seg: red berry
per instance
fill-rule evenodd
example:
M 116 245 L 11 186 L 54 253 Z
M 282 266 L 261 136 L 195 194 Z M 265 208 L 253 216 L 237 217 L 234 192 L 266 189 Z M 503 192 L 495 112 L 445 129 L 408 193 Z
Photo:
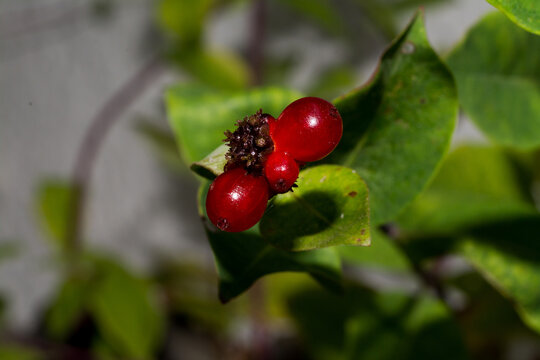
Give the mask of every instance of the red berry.
M 285 193 L 293 186 L 299 175 L 299 166 L 293 158 L 285 153 L 273 152 L 268 158 L 265 164 L 264 173 L 270 187 L 274 193 Z
M 286 107 L 278 118 L 270 134 L 274 142 L 274 147 L 275 151 L 285 152 L 291 156 L 296 160 L 302 162 L 308 162 L 320 160 L 332 152 L 339 142 L 341 138 L 343 130 L 343 126 L 341 117 L 337 109 L 330 103 L 323 99 L 312 97 L 306 97 L 295 101 Z
M 206 205 L 207 214 L 212 223 L 221 230 L 229 232 L 240 232 L 248 229 L 257 223 L 263 215 L 266 207 L 269 195 L 268 184 L 263 176 L 255 176 L 248 173 L 244 168 L 234 168 L 219 175 L 212 183 L 207 194 Z

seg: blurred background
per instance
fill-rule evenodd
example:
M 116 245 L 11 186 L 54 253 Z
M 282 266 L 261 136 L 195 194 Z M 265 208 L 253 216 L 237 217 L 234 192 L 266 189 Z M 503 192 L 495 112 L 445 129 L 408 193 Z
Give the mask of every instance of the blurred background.
M 331 99 L 365 82 L 376 68 L 377 60 L 391 40 L 403 29 L 418 6 L 424 5 L 428 38 L 437 54 L 444 57 L 464 36 L 467 30 L 493 8 L 483 0 L 311 0 L 162 0 L 0 0 L 0 277 L 2 342 L 6 344 L 0 352 L 6 359 L 43 358 L 136 358 L 129 345 L 114 347 L 107 335 L 116 330 L 104 329 L 86 314 L 70 325 L 54 325 L 50 318 L 65 280 L 63 265 L 59 265 L 58 252 L 45 227 L 43 198 L 53 186 L 66 183 L 76 172 L 80 149 L 93 120 L 114 119 L 102 126 L 111 130 L 99 142 L 92 162 L 84 218 L 84 247 L 99 251 L 100 262 L 111 262 L 123 276 L 144 279 L 145 286 L 159 288 L 157 301 L 168 303 L 157 312 L 166 312 L 164 329 L 156 343 L 151 358 L 178 359 L 221 359 L 264 358 L 253 345 L 274 349 L 266 353 L 266 358 L 341 358 L 326 349 L 313 356 L 313 337 L 300 337 L 302 326 L 317 326 L 302 321 L 302 304 L 323 310 L 325 298 L 305 275 L 277 274 L 265 280 L 265 311 L 261 316 L 248 300 L 258 295 L 244 295 L 227 305 L 219 305 L 216 293 L 216 278 L 212 254 L 198 216 L 196 195 L 198 183 L 178 156 L 162 100 L 165 89 L 176 83 L 200 83 L 223 90 L 241 89 L 256 85 L 277 85 Z M 468 339 L 477 353 L 471 358 L 496 359 L 540 359 L 540 339 L 524 328 L 507 346 L 477 345 L 485 339 Z M 487 143 L 482 134 L 462 114 L 451 144 L 455 147 L 462 143 Z M 418 286 L 417 282 L 376 273 L 364 281 L 385 287 Z M 308 283 L 309 292 L 273 301 L 300 283 Z M 360 290 L 354 295 L 366 302 L 381 302 Z M 260 334 L 253 325 L 261 321 L 266 325 Z M 447 266 L 460 270 L 459 259 Z M 513 310 L 508 310 L 508 318 L 518 318 Z M 132 341 L 112 336 L 113 342 Z M 295 313 L 300 320 L 292 322 L 290 313 Z M 362 358 L 384 358 L 365 353 Z M 331 315 L 335 322 L 342 314 Z

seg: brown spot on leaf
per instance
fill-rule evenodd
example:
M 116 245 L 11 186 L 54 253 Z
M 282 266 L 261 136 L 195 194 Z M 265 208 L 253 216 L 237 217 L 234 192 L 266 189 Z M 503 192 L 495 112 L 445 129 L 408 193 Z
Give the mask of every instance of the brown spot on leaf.
M 366 229 L 361 229 L 360 233 L 362 234 L 360 235 L 364 235 L 366 231 Z
M 357 193 L 356 191 L 352 191 L 348 193 L 348 196 L 350 197 L 354 197 L 358 194 Z
M 425 104 L 426 103 L 426 99 L 425 98 L 421 98 L 419 102 L 421 103 L 419 104 Z

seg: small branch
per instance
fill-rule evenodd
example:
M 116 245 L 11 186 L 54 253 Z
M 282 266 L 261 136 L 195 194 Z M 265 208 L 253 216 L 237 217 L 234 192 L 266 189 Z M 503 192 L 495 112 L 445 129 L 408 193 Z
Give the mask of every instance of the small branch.
M 253 74 L 253 78 L 252 85 L 257 86 L 262 84 L 263 80 L 264 50 L 266 19 L 266 11 L 265 0 L 255 0 L 252 9 L 252 25 L 251 23 L 252 32 L 249 45 L 249 58 L 251 67 Z
M 72 215 L 71 227 L 68 233 L 68 248 L 71 253 L 77 253 L 81 246 L 81 239 L 83 231 L 83 219 L 90 179 L 97 155 L 106 135 L 120 116 L 129 106 L 153 81 L 162 70 L 162 66 L 159 55 L 156 55 L 147 63 L 126 83 L 108 100 L 92 120 L 77 154 L 72 176 L 76 193 L 73 199 L 71 216 Z

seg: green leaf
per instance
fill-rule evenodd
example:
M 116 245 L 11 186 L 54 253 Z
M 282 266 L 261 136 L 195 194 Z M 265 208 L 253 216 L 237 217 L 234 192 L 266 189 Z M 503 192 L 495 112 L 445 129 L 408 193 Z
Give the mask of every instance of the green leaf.
M 342 17 L 337 10 L 335 5 L 329 0 L 281 0 L 280 2 L 297 12 L 316 22 L 331 34 L 339 35 L 339 34 L 343 33 L 344 29 Z
M 397 293 L 374 293 L 362 288 L 351 287 L 346 290 L 346 295 L 340 297 L 313 289 L 300 289 L 289 301 L 289 309 L 306 343 L 312 357 L 319 360 L 372 359 L 382 360 L 389 359 L 442 359 L 455 360 L 467 358 L 466 350 L 456 324 L 447 308 L 439 301 L 427 296 L 412 297 Z
M 368 190 L 364 182 L 353 170 L 335 165 L 323 165 L 303 170 L 300 174 L 297 182 L 298 186 L 294 191 L 279 195 L 273 200 L 260 224 L 261 233 L 264 239 L 275 247 L 290 251 L 310 250 L 320 248 L 339 245 L 358 245 L 369 246 L 370 240 Z
M 127 358 L 142 359 L 152 358 L 163 333 L 164 320 L 153 302 L 151 289 L 144 281 L 134 276 L 118 265 L 109 261 L 101 261 L 98 263 L 99 269 L 99 274 L 90 299 L 90 310 L 101 334 L 106 342 L 115 348 L 117 352 Z
M 224 171 L 224 167 L 227 162 L 225 156 L 229 149 L 229 148 L 226 144 L 222 144 L 213 151 L 203 159 L 199 161 L 193 163 L 190 168 L 193 171 L 199 175 L 210 180 L 212 180 Z
M 44 360 L 47 358 L 35 350 L 17 345 L 0 344 L 0 359 L 5 360 Z
M 537 0 L 486 0 L 492 5 L 499 9 L 501 11 L 510 19 L 521 27 L 540 36 L 540 6 Z
M 162 162 L 169 168 L 175 171 L 180 172 L 186 169 L 186 167 L 181 158 L 176 143 L 176 141 L 170 130 L 165 130 L 147 121 L 141 121 L 136 125 L 136 130 L 140 135 L 146 139 Z
M 259 278 L 265 275 L 278 272 L 307 272 L 321 284 L 333 290 L 341 290 L 341 263 L 335 250 L 331 248 L 293 253 L 277 249 L 266 243 L 261 236 L 257 227 L 241 233 L 229 233 L 220 231 L 213 227 L 205 214 L 204 206 L 209 185 L 208 183 L 201 186 L 199 197 L 199 213 L 203 219 L 203 223 L 214 254 L 219 278 L 219 297 L 222 302 L 227 302 L 245 291 Z
M 312 86 L 308 92 L 312 95 L 326 99 L 330 99 L 340 94 L 345 90 L 353 87 L 354 81 L 357 77 L 353 69 L 347 66 L 341 65 L 329 69 L 319 76 L 316 81 Z
M 88 279 L 73 277 L 66 280 L 62 285 L 51 307 L 47 312 L 45 322 L 46 330 L 49 336 L 55 339 L 60 340 L 66 339 L 75 328 L 84 315 L 88 305 L 88 299 L 92 292 Z
M 337 163 L 355 169 L 366 182 L 370 191 L 370 197 L 372 225 L 377 225 L 392 219 L 426 186 L 448 148 L 457 115 L 457 103 L 455 87 L 452 76 L 428 44 L 420 11 L 414 18 L 403 34 L 397 38 L 381 59 L 379 69 L 371 83 L 336 100 L 335 104 L 342 115 L 344 126 L 343 138 L 337 148 L 325 161 Z
M 472 230 L 459 245 L 458 249 L 478 270 L 488 281 L 504 295 L 514 301 L 519 314 L 528 326 L 540 333 L 540 286 L 540 256 L 540 216 L 512 219 L 491 224 Z
M 221 144 L 224 137 L 224 130 L 233 129 L 235 121 L 255 113 L 259 109 L 276 116 L 291 102 L 302 96 L 298 93 L 290 90 L 275 88 L 264 88 L 230 94 L 219 93 L 199 86 L 187 85 L 180 85 L 167 90 L 166 99 L 169 120 L 180 148 L 180 152 L 186 162 L 190 164 L 203 158 Z
M 395 243 L 395 242 L 378 230 L 372 230 L 371 235 L 372 239 L 370 247 L 338 247 L 337 249 L 343 262 L 359 266 L 370 268 L 379 268 L 387 270 L 402 271 L 407 271 L 411 270 L 411 265 L 409 259 Z
M 67 244 L 70 228 L 74 221 L 72 209 L 73 203 L 76 199 L 77 193 L 72 185 L 68 182 L 57 180 L 46 180 L 39 187 L 37 195 L 37 204 L 41 222 L 43 228 L 47 233 L 52 241 L 60 248 L 64 248 Z
M 522 149 L 531 149 L 540 145 L 540 65 L 540 37 L 531 34 L 517 27 L 500 13 L 492 13 L 485 17 L 469 31 L 464 41 L 448 56 L 448 64 L 456 78 L 461 106 L 487 136 L 497 143 Z
M 460 147 L 454 150 L 444 162 L 440 170 L 428 189 L 419 196 L 403 213 L 398 220 L 402 231 L 410 233 L 425 233 L 452 234 L 462 229 L 482 223 L 517 215 L 536 213 L 536 210 L 530 198 L 530 184 L 523 184 L 519 171 L 509 153 L 501 149 L 486 146 L 471 145 Z
M 199 44 L 204 22 L 214 1 L 212 0 L 159 0 L 156 10 L 156 17 L 157 23 L 162 30 L 181 44 L 191 46 Z
M 201 50 L 185 51 L 179 48 L 178 52 L 171 55 L 171 60 L 181 66 L 182 69 L 187 72 L 202 84 L 218 90 L 231 91 L 244 89 L 249 85 L 251 74 L 248 66 L 243 59 L 236 54 L 225 50 Z
M 8 240 L 7 242 L 1 241 L 5 243 L 0 244 L 0 264 L 13 258 L 18 254 L 20 249 L 17 241 L 10 241 Z

